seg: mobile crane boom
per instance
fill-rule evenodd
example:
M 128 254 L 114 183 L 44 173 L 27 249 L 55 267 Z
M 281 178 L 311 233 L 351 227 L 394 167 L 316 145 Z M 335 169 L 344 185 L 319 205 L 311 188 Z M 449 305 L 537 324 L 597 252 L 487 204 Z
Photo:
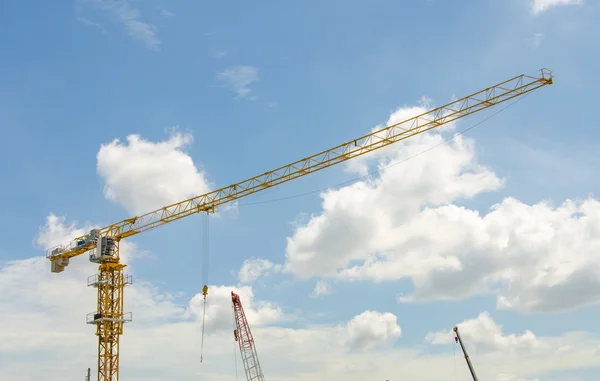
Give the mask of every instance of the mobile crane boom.
M 475 372 L 469 356 L 463 343 L 459 332 L 458 330 L 458 326 L 454 326 L 453 330 L 456 334 L 455 341 L 459 342 L 461 347 L 468 366 L 470 372 L 474 381 L 478 381 L 478 379 Z
M 119 372 L 119 338 L 123 331 L 123 324 L 131 321 L 131 313 L 123 314 L 123 287 L 131 283 L 131 278 L 123 274 L 124 264 L 120 263 L 119 250 L 120 240 L 200 212 L 212 213 L 220 206 L 247 196 L 379 149 L 520 96 L 553 83 L 553 76 L 550 70 L 541 68 L 539 77 L 520 75 L 409 119 L 383 128 L 324 151 L 240 182 L 137 216 L 91 231 L 65 245 L 56 246 L 47 250 L 46 255 L 51 263 L 51 272 L 60 273 L 68 266 L 70 258 L 89 252 L 89 260 L 99 264 L 99 274 L 88 278 L 88 285 L 98 288 L 97 312 L 88 314 L 87 323 L 97 325 L 96 334 L 99 339 L 98 364 L 98 381 L 117 381 Z
M 243 307 L 241 303 L 239 295 L 232 291 L 231 294 L 236 327 L 234 334 L 234 338 L 239 344 L 240 352 L 241 354 L 247 381 L 264 381 L 264 378 L 258 357 L 254 340 L 250 327 L 247 321 Z

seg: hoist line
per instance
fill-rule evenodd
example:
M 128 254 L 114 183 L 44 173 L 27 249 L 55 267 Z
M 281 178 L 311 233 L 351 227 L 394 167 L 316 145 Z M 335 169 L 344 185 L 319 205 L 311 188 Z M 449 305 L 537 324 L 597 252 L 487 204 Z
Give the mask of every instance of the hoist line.
M 206 299 L 208 291 L 208 278 L 209 270 L 208 272 L 209 260 L 209 236 L 210 232 L 209 225 L 209 216 L 207 212 L 205 218 L 204 224 L 203 224 L 201 256 L 202 256 L 202 279 L 204 284 L 203 289 L 203 312 L 202 321 L 201 344 L 201 355 L 200 362 L 203 363 L 203 348 L 205 329 L 205 320 L 207 304 L 207 300 Z
M 200 361 L 202 364 L 203 360 L 203 345 L 204 341 L 205 323 L 206 305 L 206 298 L 204 298 L 203 316 L 202 323 L 201 343 L 201 356 Z
M 207 212 L 205 215 L 204 232 L 203 246 L 202 270 L 203 268 L 202 274 L 202 278 L 204 285 L 208 285 L 209 267 L 209 260 L 210 254 L 209 250 L 210 218 Z

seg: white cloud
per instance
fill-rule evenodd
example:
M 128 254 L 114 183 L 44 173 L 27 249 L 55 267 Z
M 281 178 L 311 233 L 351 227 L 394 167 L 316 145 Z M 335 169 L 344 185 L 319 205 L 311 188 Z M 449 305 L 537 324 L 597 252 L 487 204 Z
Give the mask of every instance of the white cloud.
M 415 141 L 421 137 L 413 138 L 406 141 L 375 150 L 346 162 L 346 169 L 350 172 L 359 174 L 363 176 L 367 175 L 370 171 L 369 166 L 375 159 L 386 160 L 397 155 L 399 150 L 397 144 L 408 144 L 410 147 Z M 378 125 L 372 128 L 370 134 L 387 126 L 401 122 L 422 114 L 432 107 L 432 99 L 422 95 L 417 106 L 404 106 L 399 108 L 392 113 L 384 125 Z M 397 162 L 411 160 L 413 156 L 417 156 L 421 155 L 423 151 L 415 150 L 413 146 L 412 151 L 403 156 L 398 158 Z M 457 125 L 454 121 L 437 128 L 438 131 L 453 131 Z M 423 118 L 420 118 L 418 124 L 421 125 L 425 123 Z M 385 133 L 380 133 L 376 135 L 383 139 Z M 443 143 L 441 141 L 436 144 Z
M 416 379 L 427 381 L 448 379 L 454 359 L 451 354 L 432 355 L 413 349 L 404 349 L 391 346 L 401 333 L 394 314 L 366 311 L 341 324 L 319 325 L 309 324 L 302 328 L 286 328 L 276 325 L 287 320 L 280 306 L 256 299 L 249 286 L 211 286 L 209 290 L 206 333 L 204 347 L 204 362 L 200 363 L 200 326 L 199 317 L 201 297 L 196 295 L 189 299 L 171 295 L 148 283 L 138 281 L 125 290 L 125 311 L 133 311 L 134 321 L 126 326 L 121 341 L 120 360 L 121 378 L 134 381 L 157 381 L 167 379 L 191 381 L 201 377 L 212 380 L 230 380 L 235 376 L 233 353 L 238 353 L 232 334 L 233 321 L 230 298 L 231 289 L 239 293 L 250 323 L 263 369 L 269 379 L 296 381 L 311 379 L 338 381 L 357 381 L 367 379 Z M 97 267 L 82 256 L 74 259 L 65 272 L 58 274 L 50 273 L 47 258 L 38 257 L 0 264 L 0 378 L 21 381 L 43 377 L 47 381 L 64 380 L 65 375 L 77 379 L 89 366 L 95 374 L 97 343 L 94 328 L 85 324 L 85 313 L 95 310 L 96 294 L 94 289 L 86 287 L 86 276 L 95 272 Z M 525 352 L 518 356 L 507 357 L 501 352 L 490 352 L 475 359 L 478 373 L 482 379 L 496 379 L 506 373 L 522 375 L 530 380 L 545 372 L 600 366 L 600 357 L 595 354 L 599 337 L 582 332 L 540 339 L 546 344 L 533 353 Z M 63 217 L 49 216 L 36 241 L 45 247 L 86 231 L 89 227 L 70 224 Z M 571 345 L 572 349 L 556 357 L 556 347 Z M 468 379 L 466 366 L 457 369 L 460 379 Z M 238 378 L 243 379 L 242 366 L 238 356 Z
M 347 337 L 346 344 L 350 349 L 355 350 L 364 351 L 372 349 L 380 345 L 387 344 L 391 344 L 401 336 L 401 329 L 397 322 L 397 318 L 394 314 L 388 313 L 382 313 L 375 311 L 366 311 L 356 316 L 346 324 Z
M 204 172 L 197 169 L 192 159 L 183 149 L 193 141 L 192 135 L 184 134 L 174 130 L 167 140 L 155 143 L 144 139 L 138 135 L 129 135 L 125 144 L 116 139 L 109 143 L 102 145 L 97 155 L 97 170 L 105 183 L 105 195 L 108 199 L 119 202 L 130 214 L 137 215 L 146 213 L 166 205 L 200 195 L 209 191 L 209 186 Z
M 585 340 L 586 333 L 582 332 L 565 333 L 559 337 L 539 336 L 528 330 L 521 333 L 504 333 L 502 325 L 495 322 L 487 312 L 482 312 L 477 318 L 466 320 L 458 324 L 459 330 L 478 376 L 482 379 L 494 379 L 498 381 L 516 381 L 561 380 L 562 375 L 552 371 L 560 371 L 564 374 L 567 368 L 573 369 L 585 367 L 580 362 L 578 356 L 584 356 L 589 359 L 598 358 L 597 353 L 590 347 L 583 349 L 587 345 L 579 340 Z M 454 334 L 451 329 L 428 333 L 425 340 L 436 345 L 454 345 L 457 352 L 462 353 L 458 344 L 454 344 Z M 544 372 L 535 369 L 542 365 L 543 361 L 549 361 Z M 467 373 L 467 365 L 463 362 L 462 372 Z M 514 360 L 528 358 L 524 363 Z M 590 354 L 584 355 L 583 351 Z
M 217 73 L 216 78 L 219 81 L 227 85 L 241 97 L 252 99 L 256 99 L 256 97 L 252 95 L 249 85 L 259 80 L 259 73 L 257 68 L 251 66 L 247 66 L 237 65 L 239 66 L 234 66 Z
M 95 362 L 96 339 L 93 329 L 85 324 L 87 314 L 96 310 L 96 290 L 87 286 L 87 278 L 97 273 L 97 265 L 90 262 L 84 255 L 73 259 L 65 271 L 59 274 L 51 273 L 49 261 L 43 256 L 11 261 L 2 264 L 0 270 L 0 325 L 8 329 L 0 329 L 0 360 L 0 379 L 10 379 L 21 380 L 35 378 L 49 372 L 56 381 L 61 378 L 60 374 L 70 374 L 72 370 L 70 363 L 80 364 L 80 370 Z M 166 315 L 176 316 L 180 310 L 169 298 L 158 294 L 154 290 L 137 287 L 126 288 L 127 299 L 126 308 L 135 308 L 140 317 L 138 324 L 143 325 L 145 320 L 154 320 Z M 81 227 L 66 223 L 65 218 L 50 214 L 35 240 L 36 246 L 41 249 L 63 243 L 89 230 L 91 225 L 87 224 Z M 122 241 L 121 252 L 124 264 L 132 256 L 135 246 Z M 153 303 L 148 303 L 144 298 L 150 299 Z
M 0 360 L 0 379 L 9 379 L 21 380 L 22 369 L 29 368 L 33 372 L 26 375 L 35 379 L 35 374 L 47 372 L 50 380 L 58 380 L 72 372 L 73 364 L 78 364 L 81 370 L 95 363 L 97 343 L 93 328 L 85 324 L 86 314 L 96 309 L 96 290 L 87 286 L 87 277 L 97 272 L 97 265 L 90 262 L 83 255 L 73 259 L 67 269 L 59 274 L 51 273 L 48 259 L 42 256 L 5 263 L 0 268 L 0 326 L 11 327 L 6 330 L 0 329 L 0 357 L 10 361 L 14 368 L 7 366 Z M 169 346 L 169 340 L 177 340 L 177 347 L 197 354 L 196 340 L 190 341 L 191 337 L 199 338 L 199 324 L 202 295 L 196 295 L 187 302 L 183 301 L 171 294 L 163 292 L 148 282 L 141 281 L 127 287 L 125 291 L 125 312 L 133 311 L 134 322 L 126 325 L 122 355 L 123 363 L 130 363 L 138 372 L 135 379 L 144 379 L 144 369 L 151 358 L 159 374 L 166 372 L 170 375 L 168 363 L 154 357 L 158 350 Z M 270 303 L 255 300 L 251 287 L 210 286 L 209 291 L 206 326 L 208 335 L 225 337 L 223 329 L 227 330 L 227 338 L 231 337 L 232 319 L 230 291 L 235 291 L 241 295 L 248 321 L 256 328 L 278 320 L 282 311 Z M 90 223 L 80 227 L 73 223 L 67 223 L 65 218 L 50 214 L 34 242 L 42 248 L 66 242 L 90 229 Z M 137 256 L 136 247 L 125 240 L 121 242 L 122 257 Z M 134 356 L 126 348 L 134 348 Z M 131 271 L 131 262 L 126 270 Z M 32 365 L 24 367 L 29 361 Z M 177 355 L 168 360 L 176 359 Z
M 531 11 L 535 14 L 539 14 L 552 8 L 561 5 L 570 5 L 581 4 L 583 0 L 531 0 Z
M 564 345 L 560 347 L 556 350 L 557 355 L 558 354 L 565 353 L 570 351 L 574 348 L 570 345 Z
M 301 277 L 316 275 L 334 275 L 337 268 L 354 259 L 362 259 L 366 252 L 381 251 L 380 246 L 389 246 L 393 226 L 408 221 L 426 205 L 444 204 L 460 197 L 471 197 L 483 191 L 498 189 L 502 182 L 490 171 L 474 163 L 473 142 L 459 137 L 448 145 L 442 145 L 430 154 L 415 156 L 425 150 L 444 141 L 440 135 L 427 134 L 418 136 L 374 152 L 350 162 L 349 168 L 362 174 L 366 173 L 369 160 L 380 159 L 381 176 L 322 194 L 324 213 L 312 217 L 308 223 L 297 228 L 294 236 L 288 239 L 287 256 L 289 266 Z M 399 109 L 389 119 L 389 124 L 424 111 L 420 106 Z M 409 157 L 414 157 L 405 164 L 383 169 L 390 161 L 399 162 Z
M 160 42 L 157 33 L 157 27 L 152 24 L 144 22 L 140 20 L 141 14 L 139 10 L 131 6 L 130 2 L 126 0 L 77 0 L 76 7 L 77 13 L 81 13 L 85 5 L 89 5 L 93 9 L 101 11 L 108 15 L 123 26 L 128 35 L 134 39 L 138 40 L 143 43 L 149 48 L 153 50 L 159 50 Z
M 365 172 L 360 166 L 377 158 L 380 175 L 337 190 L 322 193 L 323 211 L 298 228 L 288 240 L 286 252 L 286 268 L 300 278 L 333 278 L 344 281 L 371 280 L 378 282 L 410 278 L 414 285 L 414 293 L 398 298 L 403 302 L 464 298 L 481 293 L 498 293 L 498 308 L 534 311 L 558 311 L 600 302 L 600 281 L 595 275 L 600 269 L 600 260 L 595 254 L 600 248 L 600 203 L 591 197 L 582 201 L 568 201 L 555 208 L 547 202 L 528 205 L 508 196 L 485 214 L 453 204 L 488 191 L 500 190 L 504 180 L 476 161 L 474 140 L 461 137 L 419 156 L 426 150 L 443 142 L 444 138 L 436 133 L 426 133 L 389 147 L 384 153 L 377 153 L 349 169 Z M 414 115 L 420 108 L 404 108 L 393 114 L 390 123 L 408 110 Z M 385 166 L 408 158 L 412 159 L 400 165 Z
M 268 260 L 264 259 L 256 258 L 251 258 L 244 261 L 240 270 L 238 274 L 238 279 L 243 283 L 250 283 L 255 281 L 264 276 L 265 276 L 282 271 L 282 266 L 278 264 L 274 264 Z
M 311 295 L 313 297 L 317 297 L 331 294 L 331 288 L 328 282 L 320 279 L 321 280 L 317 280 L 315 287 Z
M 83 228 L 77 228 L 75 223 L 66 224 L 66 217 L 62 216 L 57 216 L 51 212 L 46 218 L 46 222 L 44 226 L 40 228 L 40 230 L 36 238 L 35 242 L 43 247 L 51 247 L 68 242 L 74 238 L 84 234 L 94 227 L 86 223 Z
M 524 353 L 530 351 L 543 345 L 533 332 L 528 330 L 519 335 L 515 334 L 505 335 L 502 331 L 502 325 L 497 324 L 491 317 L 488 312 L 482 312 L 477 318 L 464 321 L 458 325 L 459 332 L 465 344 L 474 349 L 478 354 L 482 354 L 490 352 L 500 352 L 508 355 L 514 352 Z M 454 341 L 454 334 L 453 330 L 430 333 L 426 336 L 426 341 L 436 344 L 448 344 Z
M 282 317 L 283 311 L 278 307 L 273 305 L 272 303 L 256 301 L 251 286 L 209 286 L 209 294 L 207 297 L 207 303 L 205 320 L 206 328 L 209 332 L 216 332 L 220 330 L 233 330 L 231 294 L 232 291 L 239 295 L 243 307 L 249 324 L 253 327 L 258 327 L 279 321 Z M 190 300 L 187 312 L 187 316 L 191 316 L 198 321 L 202 321 L 203 309 L 203 294 L 197 294 Z

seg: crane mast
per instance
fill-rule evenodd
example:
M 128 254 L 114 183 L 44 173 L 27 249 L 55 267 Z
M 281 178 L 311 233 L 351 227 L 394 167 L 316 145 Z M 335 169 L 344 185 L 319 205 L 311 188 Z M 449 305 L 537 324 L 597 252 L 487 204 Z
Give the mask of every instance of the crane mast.
M 318 171 L 401 141 L 526 94 L 537 89 L 553 83 L 553 73 L 547 69 L 540 69 L 540 76 L 519 75 L 505 81 L 398 123 L 393 124 L 316 154 L 240 182 L 124 220 L 99 229 L 94 229 L 64 245 L 59 245 L 46 250 L 46 257 L 50 260 L 52 273 L 60 273 L 68 266 L 70 258 L 89 252 L 90 261 L 99 264 L 99 274 L 88 278 L 88 286 L 97 287 L 97 310 L 87 315 L 87 323 L 96 325 L 96 334 L 98 338 L 98 381 L 119 381 L 119 338 L 123 333 L 123 325 L 132 320 L 132 314 L 124 312 L 124 287 L 132 283 L 131 277 L 123 274 L 125 264 L 120 263 L 119 248 L 120 240 L 198 213 L 213 213 L 217 207 L 269 188 Z
M 455 326 L 453 329 L 456 335 L 455 337 L 455 341 L 460 343 L 460 344 L 470 372 L 474 381 L 478 381 L 478 379 L 475 372 L 469 356 L 463 343 L 459 332 L 458 330 L 458 326 Z
M 232 291 L 231 294 L 234 314 L 236 327 L 234 331 L 234 338 L 239 344 L 242 359 L 247 380 L 248 381 L 264 381 L 264 376 L 262 372 L 255 345 L 253 336 L 246 318 L 245 313 L 238 294 L 237 294 Z

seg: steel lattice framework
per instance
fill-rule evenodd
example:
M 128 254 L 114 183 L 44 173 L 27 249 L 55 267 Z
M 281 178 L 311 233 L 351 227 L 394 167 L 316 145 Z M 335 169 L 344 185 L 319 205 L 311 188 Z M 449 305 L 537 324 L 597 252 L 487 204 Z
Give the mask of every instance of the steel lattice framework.
M 232 291 L 231 294 L 236 326 L 236 331 L 234 332 L 235 340 L 238 341 L 245 372 L 247 381 L 264 381 L 264 376 L 260 364 L 257 353 L 253 336 L 245 315 L 244 310 L 238 295 Z
M 526 94 L 537 89 L 553 83 L 553 76 L 550 70 L 541 68 L 539 76 L 520 75 L 409 119 L 383 128 L 324 151 L 240 182 L 137 216 L 123 220 L 100 229 L 95 229 L 65 245 L 57 246 L 47 250 L 46 255 L 51 262 L 51 271 L 62 272 L 72 258 L 90 251 L 90 260 L 99 264 L 99 274 L 88 280 L 88 285 L 98 287 L 98 310 L 88 316 L 88 323 L 97 325 L 97 334 L 99 338 L 98 363 L 98 381 L 117 381 L 119 372 L 119 337 L 123 332 L 123 324 L 132 320 L 130 315 L 123 312 L 123 287 L 131 282 L 131 278 L 122 274 L 125 265 L 119 262 L 119 244 L 120 240 L 200 212 L 212 213 L 217 207 L 269 188 L 318 171 L 401 141 Z

